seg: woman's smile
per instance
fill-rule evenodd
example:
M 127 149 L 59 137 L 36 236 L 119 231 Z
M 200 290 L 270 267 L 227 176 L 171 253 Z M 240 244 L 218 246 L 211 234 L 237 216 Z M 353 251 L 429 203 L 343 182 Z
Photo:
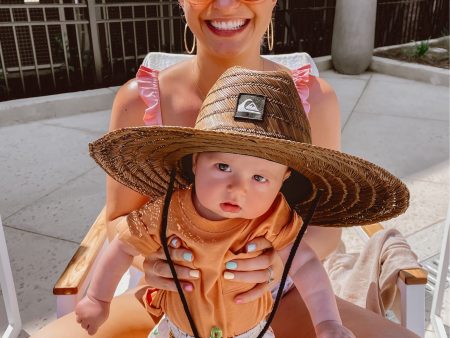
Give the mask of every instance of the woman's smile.
M 222 20 L 205 20 L 207 26 L 210 30 L 212 32 L 216 35 L 225 37 L 232 36 L 241 32 L 247 27 L 250 22 L 250 19 L 244 19 Z

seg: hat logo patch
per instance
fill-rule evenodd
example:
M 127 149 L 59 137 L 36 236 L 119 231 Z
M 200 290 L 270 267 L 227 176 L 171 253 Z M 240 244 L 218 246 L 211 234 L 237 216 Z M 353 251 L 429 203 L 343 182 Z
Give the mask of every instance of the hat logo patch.
M 241 93 L 238 98 L 238 101 L 234 118 L 239 119 L 258 120 L 262 121 L 264 113 L 266 97 L 260 95 L 248 94 Z
M 247 99 L 239 105 L 238 110 L 243 111 L 250 113 L 260 113 L 257 106 L 256 105 L 253 101 L 252 99 Z

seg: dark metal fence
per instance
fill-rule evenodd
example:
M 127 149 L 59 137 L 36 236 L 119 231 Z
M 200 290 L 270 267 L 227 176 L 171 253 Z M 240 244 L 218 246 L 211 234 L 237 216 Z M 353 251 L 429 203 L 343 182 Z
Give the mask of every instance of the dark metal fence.
M 42 94 L 65 91 L 82 87 L 91 81 L 89 74 L 91 73 L 90 56 L 89 22 L 86 4 L 76 2 L 66 3 L 61 0 L 49 1 L 43 0 L 38 4 L 26 4 L 22 1 L 9 1 L 1 0 L 0 5 L 0 98 L 13 97 L 19 97 L 25 94 Z
M 179 53 L 183 53 L 183 36 L 184 24 L 181 11 L 177 0 L 159 0 L 155 1 L 141 0 L 128 1 L 108 0 L 96 0 L 92 21 L 98 26 L 97 36 L 92 39 L 98 41 L 98 55 L 94 52 L 94 57 L 101 58 L 101 61 L 97 60 L 97 64 L 103 64 L 101 71 L 104 84 L 117 84 L 134 76 L 143 59 L 149 51 L 155 51 Z
M 336 0 L 279 0 L 274 14 L 275 32 L 275 43 L 274 54 L 302 51 L 307 52 L 314 57 L 328 55 L 331 53 L 331 44 Z
M 378 0 L 375 43 L 376 47 L 400 44 L 413 41 L 418 41 L 443 36 L 449 34 L 449 0 Z
M 27 0 L 0 0 L 0 100 L 41 95 L 120 84 L 133 76 L 148 51 L 184 53 L 183 34 L 185 24 L 177 0 L 41 0 L 31 3 Z M 336 0 L 278 0 L 274 14 L 275 42 L 273 53 L 287 53 L 305 50 L 314 57 L 330 54 Z M 376 46 L 400 43 L 448 34 L 448 0 L 378 0 Z M 262 53 L 268 53 L 267 46 L 262 45 Z

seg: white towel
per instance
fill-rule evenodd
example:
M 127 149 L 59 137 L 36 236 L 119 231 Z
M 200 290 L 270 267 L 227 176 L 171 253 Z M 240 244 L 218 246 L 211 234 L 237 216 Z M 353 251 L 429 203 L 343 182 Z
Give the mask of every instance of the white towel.
M 336 295 L 348 301 L 379 314 L 385 315 L 386 310 L 393 307 L 397 292 L 396 283 L 399 270 L 419 267 L 416 256 L 402 235 L 396 229 L 386 229 L 373 235 L 360 253 L 345 253 L 345 248 L 338 250 L 327 258 L 324 263 Z

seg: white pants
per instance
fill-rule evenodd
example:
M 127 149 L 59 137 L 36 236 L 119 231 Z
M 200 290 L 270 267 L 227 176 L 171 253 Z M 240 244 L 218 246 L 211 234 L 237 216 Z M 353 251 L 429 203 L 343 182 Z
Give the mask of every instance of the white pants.
M 147 338 L 195 338 L 187 334 L 174 325 L 167 316 L 163 316 L 163 317 L 160 321 L 151 332 Z M 266 320 L 262 321 L 253 328 L 246 332 L 237 336 L 234 336 L 234 338 L 256 338 L 262 330 L 266 323 Z M 266 332 L 263 337 L 266 338 L 275 338 L 274 333 L 270 327 Z M 203 337 L 206 338 L 211 338 L 209 337 Z M 227 338 L 226 336 L 222 338 Z

